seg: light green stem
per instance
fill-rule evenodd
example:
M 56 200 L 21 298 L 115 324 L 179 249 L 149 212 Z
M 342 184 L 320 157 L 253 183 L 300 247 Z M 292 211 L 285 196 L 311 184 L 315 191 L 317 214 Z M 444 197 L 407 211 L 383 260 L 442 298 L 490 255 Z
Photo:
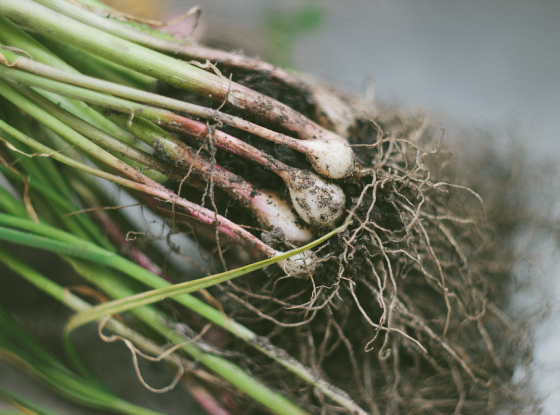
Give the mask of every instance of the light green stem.
M 4 17 L 0 16 L 0 40 L 3 44 L 18 48 L 24 51 L 32 56 L 34 60 L 58 68 L 73 72 L 77 71 L 43 46 L 12 22 Z M 69 100 L 64 97 L 53 97 L 51 95 L 47 97 L 75 115 L 105 131 L 106 132 L 122 140 L 129 141 L 134 138 L 111 122 L 86 104 L 81 102 Z
M 17 106 L 66 139 L 69 143 L 78 147 L 91 157 L 96 159 L 131 179 L 135 181 L 141 181 L 157 188 L 161 186 L 152 180 L 142 175 L 136 170 L 101 148 L 74 130 L 45 111 L 40 107 L 21 95 L 6 83 L 0 79 L 0 94 Z
M 324 129 L 289 107 L 271 98 L 187 63 L 151 50 L 87 25 L 50 9 L 30 0 L 3 0 L 0 4 L 0 14 L 15 22 L 56 40 L 66 43 L 118 64 L 168 83 L 172 85 L 212 99 L 219 103 L 226 102 L 234 107 L 256 115 L 262 119 L 280 125 L 305 139 L 322 138 L 322 139 L 341 138 L 334 133 Z M 65 12 L 77 8 L 80 14 L 86 13 L 92 20 L 96 18 L 94 14 L 70 3 L 63 3 Z M 56 9 L 60 3 L 43 0 L 42 3 Z
M 155 81 L 154 79 L 138 73 L 111 62 L 70 46 L 36 34 L 31 34 L 34 38 L 71 66 L 81 73 L 86 74 L 95 78 L 105 79 L 118 84 L 128 85 L 134 88 L 138 88 L 146 91 L 150 89 Z
M 254 134 L 271 141 L 288 146 L 297 151 L 305 152 L 305 148 L 298 144 L 299 140 L 293 138 L 237 117 L 216 110 L 163 96 L 111 82 L 98 79 L 40 63 L 17 55 L 8 51 L 0 51 L 0 55 L 5 55 L 5 65 L 23 70 L 62 83 L 110 95 L 107 100 L 116 97 L 128 99 L 128 106 L 124 100 L 114 100 L 112 105 L 103 99 L 103 95 L 88 95 L 78 89 L 66 89 L 60 84 L 49 83 L 33 77 L 23 77 L 17 78 L 41 88 L 46 88 L 51 91 L 57 90 L 57 92 L 66 91 L 66 95 L 78 99 L 83 99 L 87 102 L 101 106 L 122 107 L 121 111 L 140 111 L 144 114 L 150 114 L 152 120 L 157 122 L 159 117 L 164 120 L 169 116 L 164 112 L 145 106 L 139 106 L 129 101 L 134 101 L 164 108 L 168 110 L 187 113 L 194 117 L 198 117 L 217 122 Z
M 0 238 L 8 239 L 7 234 L 11 235 L 10 240 L 31 245 L 42 249 L 55 250 L 63 255 L 70 254 L 83 257 L 87 254 L 87 259 L 102 262 L 154 288 L 164 288 L 170 286 L 167 282 L 150 272 L 127 260 L 84 241 L 46 225 L 36 224 L 28 220 L 19 219 L 0 214 L 0 224 L 17 227 L 38 234 L 49 235 L 50 239 L 4 228 L 0 229 Z M 326 382 L 319 376 L 295 360 L 282 357 L 267 340 L 261 338 L 248 329 L 209 305 L 189 294 L 183 294 L 174 298 L 174 300 L 245 341 L 295 374 L 319 390 L 334 401 L 357 414 L 366 414 L 363 410 L 344 392 Z
M 116 152 L 126 158 L 140 164 L 138 167 L 147 167 L 163 173 L 169 173 L 173 170 L 173 166 L 131 145 L 118 140 L 101 130 L 64 110 L 50 101 L 42 97 L 26 88 L 16 89 L 36 104 L 62 122 L 89 139 L 94 143 Z M 131 163 L 127 162 L 127 164 L 132 164 L 132 167 L 136 167 Z M 149 172 L 143 171 L 147 176 Z

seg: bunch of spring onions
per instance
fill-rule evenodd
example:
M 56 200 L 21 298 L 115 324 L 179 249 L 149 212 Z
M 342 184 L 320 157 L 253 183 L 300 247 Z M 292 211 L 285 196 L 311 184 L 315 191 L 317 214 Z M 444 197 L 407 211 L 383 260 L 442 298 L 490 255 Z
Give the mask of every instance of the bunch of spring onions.
M 201 382 L 190 390 L 205 408 L 220 407 L 224 414 L 230 409 L 203 388 L 215 377 L 276 414 L 307 413 L 293 402 L 270 389 L 234 363 L 199 346 L 196 342 L 173 329 L 172 319 L 152 306 L 167 297 L 270 357 L 339 406 L 353 413 L 365 413 L 348 395 L 322 380 L 314 372 L 227 316 L 216 305 L 189 294 L 278 262 L 288 275 L 305 276 L 314 270 L 316 258 L 308 250 L 346 227 L 345 214 L 346 197 L 337 181 L 355 175 L 355 156 L 344 138 L 347 107 L 287 72 L 257 60 L 201 46 L 187 40 L 179 41 L 138 22 L 128 21 L 102 4 L 89 0 L 74 2 L 61 0 L 0 0 L 0 171 L 20 196 L 0 186 L 0 240 L 54 252 L 71 265 L 83 280 L 112 300 L 96 305 L 81 298 L 28 266 L 6 250 L 0 250 L 0 260 L 23 278 L 77 313 L 67 322 L 65 336 L 77 370 L 67 369 L 28 336 L 2 311 L 1 347 L 3 354 L 27 367 L 56 391 L 81 404 L 129 414 L 156 413 L 122 401 L 101 389 L 72 347 L 70 333 L 82 324 L 97 321 L 137 352 L 147 353 L 165 360 L 177 370 L 176 384 L 188 374 Z M 182 215 L 192 228 L 215 232 L 217 237 L 240 245 L 258 261 L 238 269 L 179 284 L 171 284 L 166 277 L 157 254 L 141 251 L 126 239 L 126 220 L 98 209 L 109 202 L 99 181 L 94 176 L 115 183 L 148 205 L 167 205 L 166 215 Z M 287 106 L 221 75 L 215 66 L 206 62 L 266 74 L 282 83 L 304 89 L 327 116 L 329 130 Z M 214 187 L 244 208 L 264 230 L 280 232 L 295 249 L 281 253 L 243 226 L 165 186 L 169 179 L 202 192 Z M 250 181 L 217 164 L 212 152 L 217 148 L 251 163 L 256 163 L 280 177 L 287 187 L 287 199 L 276 189 L 258 189 Z M 309 160 L 310 169 L 294 168 L 221 129 L 225 126 L 300 152 Z M 212 109 L 149 92 L 157 80 L 216 102 Z M 132 316 L 175 347 L 169 350 L 112 316 L 129 310 Z M 4 389 L 0 394 L 37 413 L 52 413 Z M 92 216 L 71 213 L 83 209 L 92 209 Z M 203 369 L 192 369 L 196 360 Z M 200 142 L 201 147 L 191 147 L 193 142 Z

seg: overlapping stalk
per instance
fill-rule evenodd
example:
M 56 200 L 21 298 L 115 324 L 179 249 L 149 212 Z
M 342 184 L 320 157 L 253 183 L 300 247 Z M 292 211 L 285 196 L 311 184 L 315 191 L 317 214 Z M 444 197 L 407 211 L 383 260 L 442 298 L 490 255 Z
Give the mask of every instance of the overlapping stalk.
M 172 85 L 212 99 L 219 103 L 226 102 L 235 108 L 258 115 L 264 120 L 268 121 L 296 134 L 302 139 L 331 138 L 339 139 L 340 137 L 312 122 L 287 106 L 229 80 L 189 64 L 153 51 L 79 22 L 29 0 L 5 0 L 0 5 L 0 13 L 14 22 L 25 26 L 50 38 L 73 45 L 93 54 L 128 68 L 164 81 Z M 43 4 L 55 8 L 57 4 L 45 0 Z M 63 10 L 68 10 L 73 7 L 64 3 Z M 57 26 L 57 30 L 51 29 Z

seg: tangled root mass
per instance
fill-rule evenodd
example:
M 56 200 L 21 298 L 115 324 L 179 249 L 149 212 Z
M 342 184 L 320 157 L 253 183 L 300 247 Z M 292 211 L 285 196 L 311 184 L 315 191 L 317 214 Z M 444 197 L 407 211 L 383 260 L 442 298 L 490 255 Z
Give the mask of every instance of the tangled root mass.
M 354 177 L 338 181 L 347 197 L 345 218 L 354 221 L 346 230 L 316 249 L 317 264 L 307 276 L 290 277 L 278 266 L 215 288 L 213 294 L 228 314 L 313 370 L 317 376 L 344 390 L 367 411 L 376 414 L 492 413 L 501 408 L 523 407 L 529 398 L 511 383 L 514 366 L 528 355 L 522 333 L 500 309 L 506 304 L 513 259 L 511 244 L 503 243 L 509 237 L 495 228 L 495 219 L 508 213 L 485 209 L 482 196 L 473 191 L 478 186 L 453 168 L 450 155 L 440 148 L 443 133 L 431 127 L 424 114 L 406 115 L 391 109 L 381 109 L 375 114 L 357 119 L 348 139 L 358 157 L 359 171 Z M 237 350 L 239 363 L 310 411 L 323 414 L 344 412 L 320 393 L 249 347 L 232 342 L 226 347 Z M 281 183 L 264 170 L 218 152 L 217 161 L 257 185 L 280 187 Z M 247 136 L 240 137 L 289 164 L 307 169 L 306 161 L 294 151 Z M 265 242 L 281 250 L 290 247 L 280 235 L 265 231 L 262 235 Z M 276 86 L 268 91 L 252 77 L 237 76 L 280 100 Z M 309 117 L 313 113 L 307 100 L 303 100 L 303 110 Z

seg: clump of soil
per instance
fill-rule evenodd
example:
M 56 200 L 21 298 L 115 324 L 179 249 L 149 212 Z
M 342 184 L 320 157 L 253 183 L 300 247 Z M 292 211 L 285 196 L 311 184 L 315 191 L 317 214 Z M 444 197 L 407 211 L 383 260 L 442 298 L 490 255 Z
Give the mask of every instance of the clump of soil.
M 500 176 L 507 175 L 508 164 L 489 163 L 486 174 L 470 180 L 465 170 L 455 168 L 450 155 L 441 145 L 442 132 L 431 127 L 424 114 L 406 115 L 395 109 L 379 107 L 375 115 L 363 115 L 356 121 L 348 141 L 353 146 L 360 164 L 357 175 L 337 182 L 345 191 L 347 215 L 354 222 L 344 231 L 317 248 L 318 265 L 314 273 L 303 277 L 286 277 L 282 269 L 276 266 L 223 285 L 212 292 L 226 313 L 312 369 L 320 377 L 349 394 L 361 407 L 374 414 L 496 413 L 500 408 L 524 408 L 533 400 L 522 388 L 510 383 L 515 366 L 529 358 L 529 350 L 522 331 L 500 310 L 507 304 L 515 259 L 511 239 L 519 206 L 483 202 L 505 188 Z M 227 348 L 241 353 L 237 362 L 311 412 L 320 414 L 345 412 L 308 385 L 250 347 L 231 340 Z M 287 92 L 261 74 L 233 71 L 233 79 L 291 105 L 313 119 L 313 102 L 303 93 Z M 215 160 L 259 187 L 286 191 L 282 180 L 260 167 L 218 150 Z M 246 133 L 224 129 L 293 167 L 310 168 L 303 156 Z M 262 239 L 281 251 L 291 247 L 280 235 L 265 232 Z M 230 210 L 229 216 L 248 225 L 254 225 L 243 211 Z M 180 98 L 207 105 L 207 101 L 181 91 Z M 178 91 L 160 84 L 159 92 L 177 97 Z M 251 119 L 226 107 L 224 111 Z

